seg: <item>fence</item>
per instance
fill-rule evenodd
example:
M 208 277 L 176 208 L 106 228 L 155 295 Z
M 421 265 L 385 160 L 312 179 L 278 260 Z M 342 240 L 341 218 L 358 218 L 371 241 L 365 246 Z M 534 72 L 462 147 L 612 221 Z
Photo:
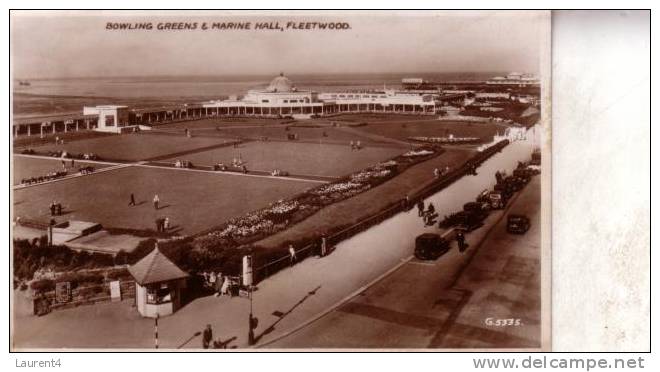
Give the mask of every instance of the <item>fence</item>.
M 34 296 L 35 300 L 42 301 L 46 301 L 47 305 L 49 311 L 71 308 L 83 305 L 89 305 L 98 303 L 107 302 L 112 300 L 110 293 L 109 281 L 101 284 L 75 288 L 71 290 L 71 296 L 69 301 L 58 301 L 55 290 L 43 293 L 38 296 Z M 135 298 L 135 282 L 131 280 L 120 280 L 120 284 L 121 300 L 126 299 Z

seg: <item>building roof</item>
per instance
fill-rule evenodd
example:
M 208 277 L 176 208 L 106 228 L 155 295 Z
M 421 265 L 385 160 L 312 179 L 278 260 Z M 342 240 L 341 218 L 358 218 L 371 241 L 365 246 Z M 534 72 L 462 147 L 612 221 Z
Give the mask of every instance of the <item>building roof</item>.
M 21 117 L 17 117 L 13 118 L 13 125 L 36 124 L 47 122 L 63 122 L 69 120 L 74 120 L 97 119 L 99 115 L 85 115 L 81 113 L 73 113 L 71 114 L 59 114 L 40 116 Z
M 164 255 L 160 251 L 157 246 L 154 250 L 135 264 L 129 267 L 128 270 L 135 279 L 138 284 L 143 285 L 180 279 L 188 277 L 189 275 L 177 266 Z
M 266 90 L 270 92 L 290 92 L 295 91 L 293 84 L 290 80 L 281 73 L 281 74 L 273 79 L 270 83 Z

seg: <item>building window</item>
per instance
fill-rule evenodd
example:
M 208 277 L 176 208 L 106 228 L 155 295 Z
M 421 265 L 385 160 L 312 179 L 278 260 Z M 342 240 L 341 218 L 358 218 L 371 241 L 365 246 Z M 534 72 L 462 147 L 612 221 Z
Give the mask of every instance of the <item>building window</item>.
M 106 115 L 108 116 L 105 116 L 105 126 L 114 126 L 114 116 L 110 115 Z
M 166 283 L 160 284 L 161 285 L 147 287 L 147 296 L 146 300 L 147 304 L 160 304 L 172 302 L 174 291 L 172 291 Z
M 265 99 L 264 99 L 260 102 L 265 103 L 269 103 L 269 100 Z

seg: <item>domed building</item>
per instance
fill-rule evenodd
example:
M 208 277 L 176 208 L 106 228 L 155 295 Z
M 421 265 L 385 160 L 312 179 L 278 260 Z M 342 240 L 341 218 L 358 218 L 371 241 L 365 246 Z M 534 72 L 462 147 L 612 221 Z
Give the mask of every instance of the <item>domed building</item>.
M 265 88 L 249 90 L 243 98 L 208 102 L 202 105 L 206 116 L 245 116 L 274 117 L 291 116 L 295 118 L 308 118 L 314 115 L 320 116 L 337 113 L 363 113 L 368 112 L 418 114 L 432 115 L 435 111 L 435 103 L 431 95 L 422 95 L 406 92 L 399 92 L 391 90 L 343 93 L 318 93 L 313 91 L 297 89 L 290 79 L 280 73 Z
M 271 82 L 266 90 L 273 93 L 280 92 L 291 92 L 296 91 L 296 89 L 291 81 L 286 77 L 281 72 L 280 75 L 274 78 Z
M 241 100 L 233 100 L 213 101 L 203 106 L 207 108 L 216 109 L 217 115 L 241 116 L 258 116 L 273 117 L 282 116 L 309 117 L 313 115 L 322 115 L 332 111 L 334 104 L 320 101 L 316 92 L 297 89 L 288 77 L 282 73 L 273 79 L 268 86 L 262 89 L 249 90 Z

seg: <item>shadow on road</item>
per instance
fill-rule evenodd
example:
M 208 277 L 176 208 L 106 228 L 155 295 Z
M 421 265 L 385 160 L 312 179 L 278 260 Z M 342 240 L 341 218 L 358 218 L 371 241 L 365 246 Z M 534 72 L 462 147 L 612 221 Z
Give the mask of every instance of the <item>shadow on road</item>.
M 182 348 L 186 345 L 191 341 L 200 335 L 203 332 L 199 331 L 197 332 L 196 332 L 189 338 L 187 340 L 177 347 L 177 349 L 181 349 Z
M 273 323 L 269 326 L 260 334 L 255 336 L 255 343 L 258 343 L 262 337 L 269 334 L 275 330 L 275 326 L 280 322 L 287 316 L 292 313 L 294 309 L 301 305 L 303 303 L 310 297 L 316 294 L 316 292 L 321 288 L 321 284 L 317 287 L 309 292 L 300 300 L 295 304 L 287 311 L 283 313 L 279 312 L 273 312 L 280 318 Z

